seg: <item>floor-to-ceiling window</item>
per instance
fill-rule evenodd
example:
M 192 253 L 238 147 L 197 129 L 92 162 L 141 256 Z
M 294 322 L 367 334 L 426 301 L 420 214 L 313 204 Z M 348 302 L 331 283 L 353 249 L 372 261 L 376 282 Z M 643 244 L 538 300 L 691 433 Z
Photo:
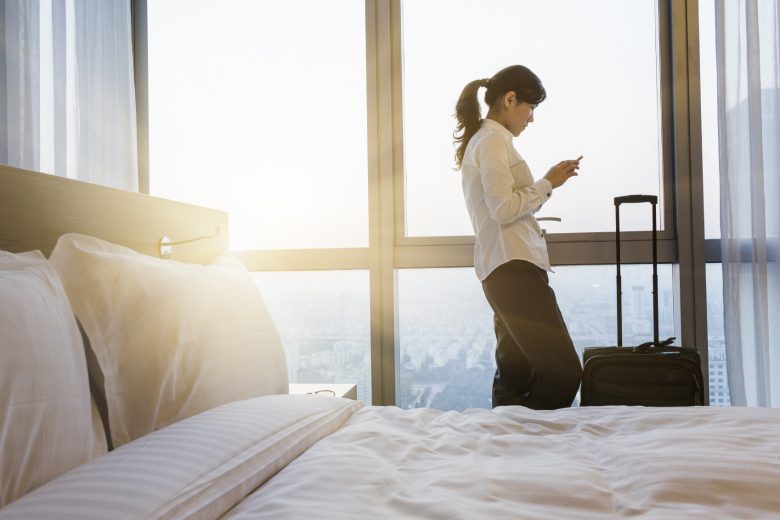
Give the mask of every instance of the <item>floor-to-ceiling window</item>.
M 538 179 L 556 162 L 583 156 L 580 176 L 556 192 L 538 216 L 559 216 L 562 221 L 548 225 L 550 233 L 586 233 L 614 231 L 613 196 L 632 193 L 663 195 L 663 116 L 661 102 L 663 52 L 659 47 L 659 20 L 656 0 L 588 0 L 549 0 L 536 2 L 461 0 L 401 1 L 400 17 L 402 52 L 403 145 L 405 237 L 472 235 L 472 230 L 463 201 L 459 174 L 453 172 L 454 106 L 463 87 L 472 80 L 490 76 L 509 65 L 518 63 L 530 67 L 541 79 L 549 96 L 534 112 L 535 120 L 514 144 Z M 627 206 L 621 220 L 624 230 L 648 230 L 651 224 L 644 208 Z
M 559 264 L 550 278 L 577 349 L 616 344 L 616 307 L 613 232 L 615 228 L 614 196 L 637 193 L 659 195 L 663 261 L 675 262 L 673 251 L 664 249 L 676 240 L 673 212 L 674 167 L 671 157 L 673 121 L 668 108 L 672 100 L 672 53 L 665 36 L 670 30 L 668 5 L 651 0 L 624 2 L 619 0 L 518 2 L 508 0 L 402 1 L 397 12 L 402 56 L 396 79 L 401 92 L 403 118 L 396 173 L 403 183 L 397 210 L 397 240 L 401 245 L 428 251 L 416 254 L 432 264 L 448 265 L 451 247 L 473 245 L 472 231 L 461 192 L 460 174 L 453 171 L 454 106 L 462 88 L 470 81 L 489 76 L 506 66 L 520 62 L 533 70 L 543 81 L 549 97 L 534 112 L 534 121 L 514 143 L 538 179 L 558 161 L 583 156 L 580 175 L 555 192 L 538 217 L 560 217 L 561 221 L 544 221 L 553 262 Z M 472 268 L 399 269 L 399 335 L 397 403 L 403 406 L 431 406 L 444 409 L 489 406 L 493 361 L 492 316 Z M 640 343 L 652 337 L 652 282 L 650 265 L 632 265 L 623 269 L 624 345 Z M 651 224 L 649 205 L 621 207 L 621 230 L 636 232 L 626 234 L 633 262 L 649 261 L 648 234 Z M 672 264 L 665 263 L 659 269 L 660 335 L 673 336 L 681 327 Z
M 493 367 L 492 317 L 472 268 L 473 238 L 453 161 L 454 104 L 462 87 L 470 80 L 489 76 L 508 64 L 521 63 L 533 69 L 545 84 L 549 97 L 536 111 L 534 124 L 514 143 L 538 179 L 555 162 L 583 155 L 581 174 L 557 192 L 539 216 L 562 218 L 544 223 L 556 273 L 550 277 L 578 349 L 615 342 L 614 196 L 635 193 L 659 195 L 660 250 L 659 288 L 661 335 L 696 336 L 685 309 L 692 297 L 684 276 L 691 262 L 678 256 L 680 228 L 692 225 L 677 214 L 691 202 L 679 196 L 679 181 L 698 173 L 679 169 L 695 151 L 680 130 L 688 115 L 675 110 L 676 99 L 686 97 L 686 2 L 658 0 L 544 0 L 520 3 L 503 0 L 358 0 L 269 2 L 201 0 L 146 2 L 146 29 L 139 32 L 148 44 L 149 190 L 153 194 L 229 210 L 231 246 L 252 270 L 284 339 L 293 382 L 358 382 L 360 398 L 378 403 L 458 409 L 488 405 Z M 651 336 L 650 216 L 648 207 L 628 206 L 622 210 L 623 245 L 624 343 L 638 343 Z
M 365 11 L 363 2 L 303 0 L 264 3 L 252 0 L 170 0 L 147 3 L 149 150 L 149 190 L 151 194 L 226 210 L 230 215 L 230 245 L 249 265 L 279 330 L 287 355 L 291 382 L 348 382 L 357 384 L 360 399 L 371 399 L 369 280 L 367 265 L 361 264 L 368 244 L 368 206 Z M 303 269 L 289 262 L 290 257 L 304 259 Z
M 714 1 L 710 0 L 700 0 L 698 4 L 698 14 L 700 69 L 702 156 L 704 217 L 705 236 L 708 254 L 706 270 L 709 374 L 710 405 L 726 406 L 730 404 L 726 363 L 723 304 L 723 283 L 720 259 L 720 192 L 718 138 L 716 53 Z

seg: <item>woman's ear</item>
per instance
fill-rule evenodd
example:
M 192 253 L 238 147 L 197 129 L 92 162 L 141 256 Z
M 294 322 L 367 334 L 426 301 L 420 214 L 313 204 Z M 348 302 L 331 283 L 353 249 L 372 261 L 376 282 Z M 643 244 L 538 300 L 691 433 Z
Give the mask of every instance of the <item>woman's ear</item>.
M 517 98 L 517 94 L 513 91 L 509 91 L 505 93 L 502 99 L 504 108 L 510 108 L 515 105 Z

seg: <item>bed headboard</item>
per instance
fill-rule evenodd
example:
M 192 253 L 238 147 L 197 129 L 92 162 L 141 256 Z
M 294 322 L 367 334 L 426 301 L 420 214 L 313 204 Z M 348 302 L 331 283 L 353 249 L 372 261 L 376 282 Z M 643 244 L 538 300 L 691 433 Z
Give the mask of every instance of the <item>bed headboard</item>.
M 171 258 L 187 262 L 208 263 L 228 249 L 228 216 L 226 212 L 102 186 L 31 171 L 0 165 L 0 250 L 18 252 L 39 249 L 48 257 L 60 235 L 71 232 L 94 236 L 152 256 L 160 256 L 160 240 L 166 235 L 173 243 Z

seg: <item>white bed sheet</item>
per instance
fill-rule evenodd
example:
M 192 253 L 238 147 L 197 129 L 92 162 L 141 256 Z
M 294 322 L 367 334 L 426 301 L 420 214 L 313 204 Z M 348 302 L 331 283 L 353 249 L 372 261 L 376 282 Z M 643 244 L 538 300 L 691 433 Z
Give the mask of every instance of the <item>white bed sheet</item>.
M 227 514 L 226 518 L 321 519 L 554 519 L 635 517 L 640 518 L 780 518 L 780 409 L 597 407 L 538 412 L 519 407 L 444 413 L 427 409 L 405 411 L 392 407 L 366 407 L 356 412 L 339 430 L 321 440 Z
M 685 518 L 780 518 L 780 410 L 752 408 L 675 408 L 597 407 L 535 412 L 521 406 L 447 413 L 428 409 L 404 410 L 394 407 L 363 407 L 360 402 L 337 398 L 278 395 L 231 403 L 158 430 L 69 472 L 0 510 L 0 518 L 115 519 L 153 518 L 352 519 L 602 519 L 627 517 L 672 519 Z

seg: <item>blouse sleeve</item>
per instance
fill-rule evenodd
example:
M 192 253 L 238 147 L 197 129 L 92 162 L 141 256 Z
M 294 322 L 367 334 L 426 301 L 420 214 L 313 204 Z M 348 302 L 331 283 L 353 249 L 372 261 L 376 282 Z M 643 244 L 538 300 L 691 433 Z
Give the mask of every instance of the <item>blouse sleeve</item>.
M 511 155 L 506 143 L 501 136 L 487 136 L 483 141 L 477 154 L 477 163 L 485 196 L 485 201 L 492 219 L 501 225 L 510 223 L 521 217 L 535 212 L 552 196 L 552 186 L 547 179 L 541 179 L 526 187 L 513 189 L 514 180 L 510 168 Z

